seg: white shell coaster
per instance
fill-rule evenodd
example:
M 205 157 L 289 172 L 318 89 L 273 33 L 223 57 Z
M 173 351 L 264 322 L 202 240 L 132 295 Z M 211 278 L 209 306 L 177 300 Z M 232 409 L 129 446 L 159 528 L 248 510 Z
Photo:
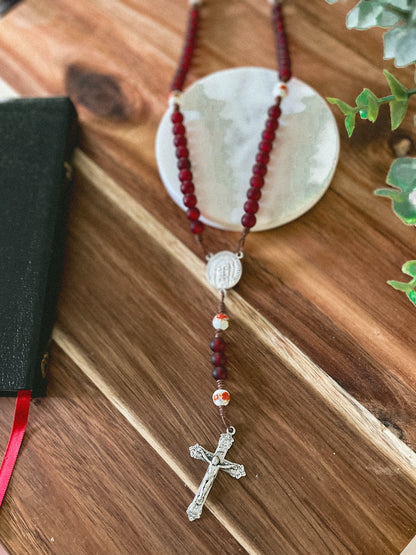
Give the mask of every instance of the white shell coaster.
M 256 67 L 243 67 L 216 72 L 196 82 L 182 94 L 181 109 L 184 115 L 194 183 L 202 222 L 221 229 L 242 230 L 241 219 L 254 163 L 269 107 L 274 104 L 273 91 L 277 81 L 277 71 Z M 271 154 L 254 232 L 269 229 L 291 221 L 309 210 L 322 196 L 330 184 L 339 157 L 339 135 L 335 120 L 326 102 L 310 86 L 293 77 L 288 83 L 289 93 L 281 102 L 282 113 Z M 178 206 L 186 210 L 183 206 L 170 118 L 172 111 L 170 107 L 161 119 L 156 140 L 156 156 L 160 174 L 167 191 Z

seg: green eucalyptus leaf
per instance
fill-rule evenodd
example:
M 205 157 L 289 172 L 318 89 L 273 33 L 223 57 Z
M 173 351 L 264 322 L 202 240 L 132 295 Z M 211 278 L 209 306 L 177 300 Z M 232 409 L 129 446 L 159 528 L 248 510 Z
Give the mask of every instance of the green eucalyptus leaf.
M 383 37 L 384 43 L 384 59 L 395 59 L 395 65 L 398 67 L 404 67 L 412 63 L 416 60 L 416 21 L 414 21 L 410 24 L 402 25 L 394 28 L 385 33 Z M 412 14 L 412 16 L 416 16 L 416 9 Z
M 386 178 L 386 183 L 406 192 L 410 192 L 414 190 L 416 186 L 416 158 L 408 157 L 405 157 L 394 160 L 390 167 L 389 172 Z
M 351 29 L 352 28 L 363 30 L 371 27 L 378 26 L 385 28 L 391 27 L 404 20 L 402 15 L 393 9 L 389 9 L 388 5 L 383 5 L 379 0 L 361 0 L 349 13 L 347 16 L 347 28 Z
M 410 12 L 412 11 L 412 7 L 410 2 L 408 1 L 410 0 L 380 0 L 382 3 L 388 6 L 402 10 L 406 12 Z
M 355 127 L 355 118 L 356 114 L 354 113 L 348 114 L 345 120 L 345 124 L 348 134 L 348 135 L 350 138 L 352 134 Z
M 413 26 L 406 26 L 402 35 L 398 38 L 395 49 L 395 62 L 396 66 L 401 67 L 407 66 L 412 63 L 416 60 L 416 28 L 413 24 Z
M 336 98 L 327 97 L 327 100 L 329 103 L 337 105 L 344 115 L 348 115 L 352 113 L 354 110 L 354 108 L 346 103 Z
M 408 99 L 404 100 L 394 100 L 389 102 L 390 109 L 391 123 L 391 127 L 394 131 L 400 124 L 403 120 L 406 114 L 408 105 Z
M 370 90 L 366 88 L 362 92 L 357 98 L 356 101 L 357 106 L 360 108 L 360 115 L 363 108 L 366 113 L 366 117 L 362 119 L 367 119 L 373 123 L 377 118 L 379 109 L 378 99 L 376 95 Z
M 376 195 L 391 198 L 393 205 L 393 210 L 398 217 L 407 225 L 412 225 L 416 224 L 416 158 L 399 158 L 393 162 L 387 177 L 387 183 L 395 187 L 395 189 L 380 189 L 375 191 Z
M 390 197 L 393 203 L 393 210 L 398 217 L 407 225 L 416 225 L 416 204 L 409 201 L 408 196 L 404 194 L 399 195 L 388 195 L 385 190 L 376 190 L 374 194 L 381 196 Z
M 329 4 L 333 4 L 337 2 L 339 0 L 327 0 L 325 1 Z
M 398 81 L 391 73 L 385 70 L 383 72 L 387 80 L 390 87 L 392 93 L 396 100 L 400 101 L 401 100 L 407 100 L 408 98 L 407 88 Z
M 399 202 L 401 198 L 402 192 L 397 190 L 398 189 L 378 189 L 374 191 L 374 195 L 380 196 L 387 197 L 394 201 Z
M 412 286 L 407 283 L 405 283 L 393 280 L 389 280 L 387 283 L 395 289 L 397 290 L 406 292 L 406 293 L 412 289 L 411 287 Z
M 400 26 L 392 29 L 384 33 L 383 37 L 384 47 L 384 59 L 392 59 L 396 56 L 397 45 L 400 39 L 405 35 L 406 31 L 406 26 Z
M 402 267 L 402 272 L 406 274 L 415 278 L 416 278 L 416 260 L 410 260 L 412 261 L 407 261 Z
M 407 295 L 411 302 L 416 306 L 416 294 L 414 290 L 411 290 L 411 291 L 407 293 Z
M 372 94 L 370 95 L 369 93 L 368 100 L 369 109 L 368 112 L 368 117 L 369 121 L 374 122 L 377 118 L 378 116 L 379 106 L 377 97 L 370 91 L 367 91 Z
M 368 100 L 366 90 L 365 88 L 357 97 L 356 100 L 356 105 L 360 107 L 361 108 L 368 108 Z
M 406 283 L 401 282 L 393 280 L 386 282 L 395 289 L 404 292 L 412 303 L 416 306 L 416 294 L 415 290 L 416 284 L 416 260 L 412 260 L 406 262 L 402 267 L 402 272 L 414 278 L 410 282 Z

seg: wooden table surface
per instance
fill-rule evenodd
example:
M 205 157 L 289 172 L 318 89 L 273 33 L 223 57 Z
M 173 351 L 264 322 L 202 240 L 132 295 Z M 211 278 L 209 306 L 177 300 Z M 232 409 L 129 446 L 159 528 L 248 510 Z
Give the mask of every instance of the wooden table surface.
M 204 264 L 181 211 L 173 204 L 160 181 L 154 155 L 155 132 L 166 105 L 168 87 L 181 50 L 187 11 L 186 0 L 90 0 L 84 3 L 65 0 L 25 0 L 0 21 L 0 78 L 20 96 L 70 95 L 80 114 L 81 140 L 75 158 L 76 180 L 69 224 L 65 270 L 51 352 L 48 398 L 33 401 L 27 435 L 0 517 L 0 541 L 9 553 L 138 554 L 145 553 L 398 554 L 416 534 L 416 377 L 414 357 L 416 310 L 404 296 L 386 285 L 387 279 L 402 279 L 401 264 L 416 257 L 413 227 L 405 227 L 393 214 L 388 200 L 375 198 L 372 191 L 382 186 L 393 156 L 387 109 L 376 123 L 360 122 L 352 140 L 347 139 L 340 113 L 334 111 L 341 133 L 341 158 L 331 187 L 317 206 L 296 221 L 275 230 L 253 234 L 247 239 L 244 278 L 229 296 L 228 308 L 233 320 L 229 387 L 233 395 L 231 410 L 239 434 L 230 459 L 244 462 L 248 475 L 237 483 L 226 475 L 218 476 L 201 520 L 190 524 L 185 512 L 206 468 L 188 456 L 188 446 L 196 442 L 215 447 L 220 427 L 210 398 L 212 390 L 208 345 L 216 299 L 204 276 Z M 345 29 L 345 15 L 354 2 L 341 2 L 331 7 L 322 0 L 288 0 L 284 7 L 295 75 L 323 94 L 352 102 L 365 85 L 381 96 L 387 91 L 383 75 L 381 30 L 359 33 Z M 205 4 L 197 57 L 188 82 L 216 70 L 245 65 L 276 67 L 268 2 L 256 0 L 209 0 Z M 2 399 L 0 406 L 0 442 L 6 445 L 15 400 Z M 236 234 L 208 230 L 210 247 L 215 251 L 235 245 Z M 384 64 L 411 87 L 413 70 L 396 70 Z M 414 137 L 411 113 L 401 128 Z

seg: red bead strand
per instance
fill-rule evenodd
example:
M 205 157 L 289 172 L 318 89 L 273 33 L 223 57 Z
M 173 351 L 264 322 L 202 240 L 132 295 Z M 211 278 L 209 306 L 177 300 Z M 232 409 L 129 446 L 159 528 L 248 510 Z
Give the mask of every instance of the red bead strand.
M 199 1 L 193 1 L 189 12 L 187 30 L 182 55 L 171 85 L 171 96 L 173 100 L 173 110 L 171 117 L 180 186 L 191 230 L 202 245 L 202 233 L 205 225 L 199 220 L 200 212 L 197 206 L 190 155 L 187 143 L 185 122 L 179 106 L 179 98 L 185 82 L 192 60 L 195 48 L 199 21 Z M 278 96 L 274 105 L 269 108 L 256 155 L 249 187 L 246 194 L 247 198 L 244 204 L 244 213 L 241 220 L 243 228 L 237 247 L 237 252 L 242 252 L 246 236 L 256 223 L 256 214 L 258 210 L 274 140 L 279 125 L 281 96 Z M 291 78 L 291 68 L 288 43 L 285 31 L 281 5 L 281 0 L 275 0 L 272 8 L 273 24 L 276 40 L 279 70 L 279 79 L 283 84 Z M 210 344 L 212 353 L 211 360 L 213 365 L 212 376 L 216 380 L 218 389 L 223 389 L 228 375 L 226 366 L 227 358 L 225 354 L 226 344 L 222 337 L 222 331 L 218 329 Z M 219 410 L 221 418 L 227 430 L 231 429 L 229 420 L 226 415 L 226 406 L 229 400 L 229 393 L 224 391 L 228 398 L 226 402 L 220 403 Z M 224 313 L 224 290 L 222 295 L 218 313 Z M 281 84 L 280 94 L 283 95 L 285 85 Z
M 173 79 L 170 89 L 172 91 L 182 91 L 187 74 L 189 70 L 195 48 L 197 32 L 199 20 L 199 5 L 193 5 L 189 12 L 187 30 L 182 55 L 176 72 Z
M 179 170 L 178 178 L 181 184 L 180 188 L 183 195 L 183 203 L 188 209 L 186 213 L 187 217 L 190 221 L 190 229 L 195 235 L 200 236 L 204 229 L 204 224 L 199 220 L 200 212 L 196 206 L 197 202 L 197 198 L 194 193 L 195 187 L 193 181 L 193 177 L 189 155 L 189 151 L 187 147 L 186 130 L 184 123 L 184 117 L 180 110 L 179 105 L 175 104 L 171 117 L 171 121 L 173 125 L 172 129 L 174 137 L 173 141 L 176 148 L 175 152 L 177 160 L 177 166 Z
M 217 336 L 210 342 L 210 347 L 213 352 L 211 356 L 211 361 L 214 367 L 212 373 L 214 380 L 226 380 L 228 376 L 228 372 L 225 366 L 227 359 L 225 353 L 226 343 L 221 337 Z
M 273 142 L 275 137 L 275 133 L 279 125 L 278 121 L 281 114 L 280 106 L 281 98 L 278 97 L 275 104 L 270 107 L 267 113 L 268 117 L 266 120 L 262 134 L 262 140 L 259 144 L 256 156 L 256 162 L 252 169 L 253 175 L 250 181 L 251 186 L 247 192 L 247 200 L 244 205 L 244 209 L 245 213 L 242 217 L 241 221 L 246 233 L 256 224 L 256 214 L 259 208 L 259 201 L 261 197 L 261 189 L 264 184 L 264 179 L 267 173 L 269 158 L 269 154 L 273 147 Z
M 272 8 L 273 25 L 274 27 L 276 38 L 276 43 L 278 59 L 279 78 L 282 82 L 286 82 L 292 77 L 289 51 L 287 37 L 285 31 L 281 2 L 276 2 Z

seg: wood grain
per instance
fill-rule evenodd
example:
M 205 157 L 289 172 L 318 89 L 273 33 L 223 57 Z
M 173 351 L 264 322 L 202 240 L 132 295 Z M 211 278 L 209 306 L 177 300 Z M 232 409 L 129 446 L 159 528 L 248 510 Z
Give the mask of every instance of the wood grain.
M 400 266 L 414 256 L 414 229 L 402 225 L 392 213 L 388 201 L 374 198 L 373 190 L 383 185 L 392 155 L 387 111 L 374 125 L 361 121 L 352 139 L 347 141 L 338 113 L 342 142 L 340 165 L 329 191 L 317 206 L 300 219 L 274 231 L 252 234 L 247 241 L 244 278 L 228 299 L 233 322 L 230 364 L 233 420 L 238 430 L 231 458 L 245 463 L 249 476 L 237 483 L 222 475 L 211 494 L 203 521 L 188 525 L 184 512 L 203 474 L 203 465 L 187 457 L 188 446 L 196 441 L 208 447 L 216 445 L 218 428 L 210 398 L 212 388 L 207 361 L 215 296 L 205 285 L 201 260 L 180 210 L 170 201 L 158 178 L 153 147 L 157 126 L 166 105 L 167 90 L 181 47 L 188 3 L 139 0 L 74 2 L 26 0 L 0 21 L 0 76 L 21 95 L 70 94 L 80 112 L 81 144 L 75 160 L 78 177 L 71 211 L 66 264 L 55 341 L 49 398 L 32 407 L 29 432 L 0 520 L 0 540 L 11 553 L 193 553 L 343 553 L 398 554 L 415 534 L 415 489 L 416 404 L 413 333 L 416 313 L 406 298 L 385 285 L 388 279 L 401 279 Z M 363 33 L 346 31 L 344 17 L 353 1 L 329 6 L 321 0 L 294 0 L 284 5 L 295 73 L 324 96 L 336 96 L 352 102 L 364 85 L 381 95 L 387 90 L 380 66 L 382 46 L 380 30 Z M 191 81 L 209 72 L 239 65 L 276 66 L 267 2 L 251 0 L 210 0 L 203 9 L 201 35 Z M 230 248 L 237 240 L 235 234 L 209 230 L 209 249 Z M 0 409 L 2 442 L 6 442 L 13 402 L 5 399 Z M 411 113 L 403 127 L 413 137 Z M 410 69 L 401 78 L 414 82 Z
M 190 528 L 183 518 L 181 524 L 170 516 L 181 511 L 183 502 L 178 492 L 183 489 L 183 484 L 174 473 L 146 443 L 75 365 L 59 348 L 53 347 L 51 356 L 55 370 L 51 379 L 48 398 L 36 401 L 31 405 L 30 426 L 20 458 L 2 511 L 1 540 L 11 553 L 27 554 L 40 553 L 154 553 L 162 551 L 169 545 L 171 553 L 183 553 L 182 546 L 186 545 L 188 550 L 230 550 L 237 553 L 240 547 L 220 523 L 211 520 L 211 529 Z M 1 439 L 5 441 L 14 402 L 10 398 L 8 410 L 1 413 Z
M 230 369 L 234 376 L 229 385 L 240 401 L 233 412 L 240 440 L 233 449 L 233 459 L 244 459 L 250 477 L 237 486 L 222 478 L 219 495 L 215 489 L 207 506 L 249 552 L 259 553 L 272 552 L 279 544 L 282 553 L 301 552 L 313 544 L 322 553 L 342 550 L 341 536 L 351 552 L 364 549 L 388 547 L 393 552 L 403 546 L 395 529 L 396 494 L 400 504 L 406 491 L 409 496 L 405 503 L 407 510 L 414 505 L 412 482 L 416 474 L 414 454 L 357 405 L 302 354 L 235 294 L 230 299 L 230 308 L 235 320 L 232 336 L 239 342 L 238 363 L 231 358 Z M 79 204 L 72 209 L 69 252 L 56 338 L 59 344 L 148 441 L 192 488 L 196 489 L 201 477 L 201 468 L 183 457 L 187 445 L 193 443 L 193 428 L 201 431 L 200 443 L 210 445 L 216 442 L 215 412 L 210 401 L 211 383 L 202 384 L 200 374 L 194 369 L 205 367 L 210 316 L 215 298 L 201 279 L 202 263 L 138 205 L 82 156 L 77 156 Z M 290 529 L 303 528 L 302 538 L 292 537 L 281 530 L 282 517 Z M 248 533 L 240 512 L 257 516 Z M 118 229 L 121 206 L 126 217 L 122 234 Z M 129 244 L 141 244 L 134 257 L 129 256 Z M 86 307 L 81 305 L 87 291 L 95 292 Z M 305 521 L 305 505 L 311 508 L 310 520 Z M 409 513 L 406 527 L 411 529 L 414 515 Z M 123 368 L 122 374 L 111 371 L 111 367 Z M 378 453 L 375 460 L 365 452 Z M 364 500 L 370 490 L 372 501 Z M 93 183 L 99 183 L 100 195 Z M 109 242 L 102 247 L 103 236 Z M 162 422 L 160 415 L 170 415 Z M 98 278 L 106 274 L 105 283 Z M 241 386 L 250 383 L 248 391 Z

